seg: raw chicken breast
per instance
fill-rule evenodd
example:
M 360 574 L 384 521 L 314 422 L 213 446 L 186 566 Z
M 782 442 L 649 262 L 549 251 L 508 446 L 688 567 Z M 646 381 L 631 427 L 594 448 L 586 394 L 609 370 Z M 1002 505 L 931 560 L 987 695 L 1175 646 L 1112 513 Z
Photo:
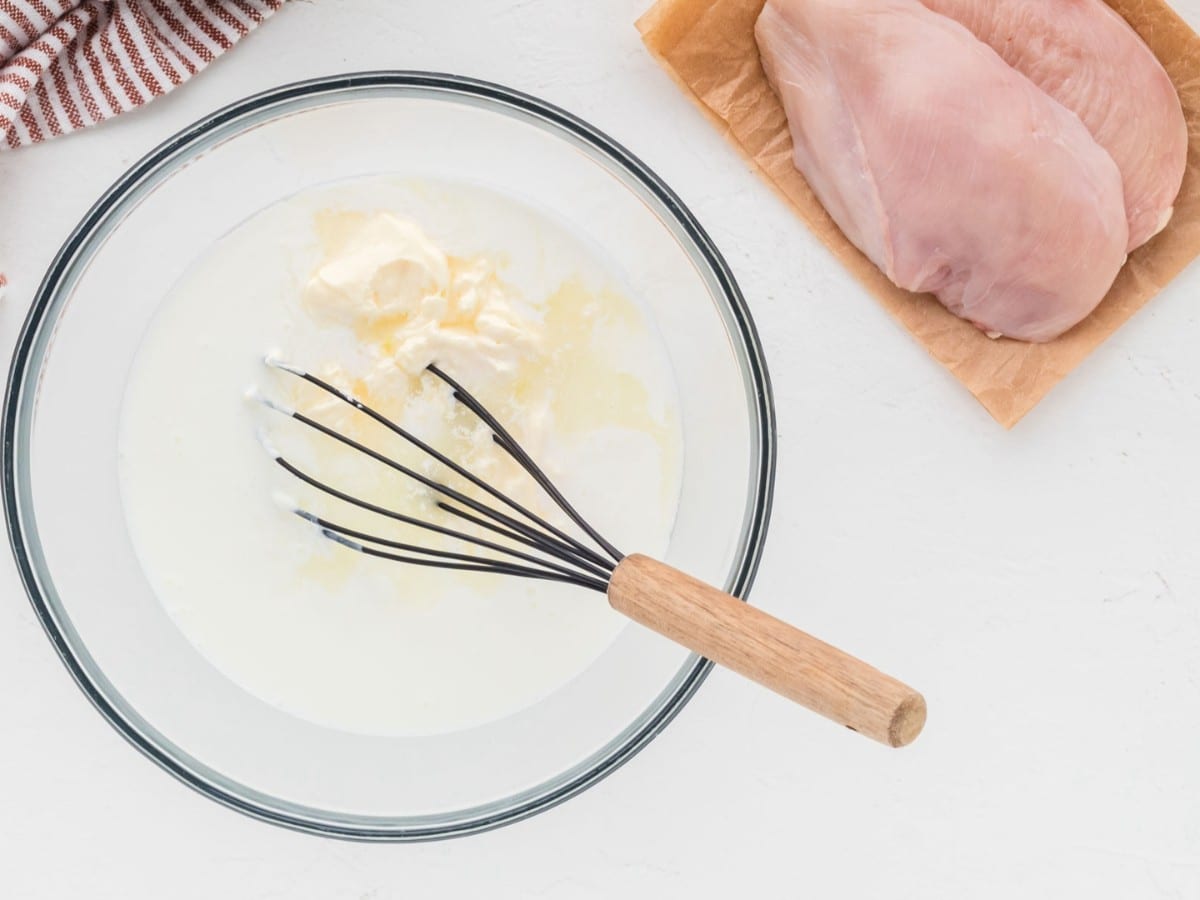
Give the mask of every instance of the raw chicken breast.
M 1113 157 L 1123 177 L 1130 250 L 1146 242 L 1168 223 L 1186 166 L 1188 134 L 1178 95 L 1162 65 L 1131 27 L 1102 0 L 921 0 L 928 8 L 957 20 L 1000 54 L 1004 60 L 1081 118 L 1099 144 Z
M 987 331 L 1030 341 L 1051 340 L 1083 319 L 1103 298 L 1124 260 L 1128 234 L 1119 169 L 1079 120 L 955 21 L 927 10 L 919 0 L 769 0 L 755 26 L 766 75 L 783 102 L 794 141 L 794 162 L 844 233 L 900 288 L 934 293 L 948 309 Z

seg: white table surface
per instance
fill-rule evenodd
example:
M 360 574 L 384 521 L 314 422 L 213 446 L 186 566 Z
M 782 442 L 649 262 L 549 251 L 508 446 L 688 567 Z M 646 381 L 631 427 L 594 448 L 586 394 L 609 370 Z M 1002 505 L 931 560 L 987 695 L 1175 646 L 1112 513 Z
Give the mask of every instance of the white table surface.
M 381 67 L 437 69 L 499 81 L 569 108 L 625 143 L 680 192 L 728 258 L 758 318 L 777 393 L 781 455 L 774 517 L 755 602 L 867 657 L 925 691 L 932 714 L 921 741 L 901 753 L 870 744 L 726 673 L 715 673 L 677 720 L 627 767 L 564 806 L 499 832 L 434 845 L 357 845 L 291 833 L 232 813 L 183 787 L 132 750 L 87 703 L 51 650 L 4 551 L 0 572 L 0 897 L 25 898 L 331 898 L 696 896 L 966 898 L 1192 898 L 1200 896 L 1200 386 L 1196 270 L 1183 277 L 1081 367 L 1014 431 L 1006 433 L 857 288 L 647 56 L 632 25 L 647 0 L 420 3 L 297 1 L 195 81 L 148 108 L 78 135 L 0 157 L 0 263 L 12 282 L 0 309 L 0 342 L 7 358 L 38 280 L 65 235 L 103 189 L 154 144 L 211 110 L 256 91 L 307 76 Z M 1183 14 L 1200 26 L 1200 0 L 1177 0 Z

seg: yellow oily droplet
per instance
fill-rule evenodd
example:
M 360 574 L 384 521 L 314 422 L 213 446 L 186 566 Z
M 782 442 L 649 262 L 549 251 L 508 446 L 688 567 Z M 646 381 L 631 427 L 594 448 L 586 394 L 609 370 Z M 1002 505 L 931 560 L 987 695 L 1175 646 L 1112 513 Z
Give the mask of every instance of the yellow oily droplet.
M 337 591 L 344 587 L 352 575 L 359 561 L 349 552 L 332 552 L 341 549 L 330 545 L 330 552 L 307 557 L 298 568 L 295 581 L 298 585 L 310 582 L 318 583 L 332 591 Z
M 630 299 L 610 288 L 593 295 L 580 281 L 572 279 L 562 284 L 547 300 L 544 322 L 548 347 L 552 348 L 548 367 L 528 374 L 520 388 L 527 394 L 534 389 L 532 379 L 544 380 L 554 386 L 553 413 L 556 427 L 568 433 L 577 433 L 603 426 L 624 427 L 648 433 L 663 445 L 669 436 L 669 428 L 652 413 L 648 392 L 641 381 L 631 374 L 614 370 L 611 357 L 597 346 L 594 336 L 598 327 L 633 330 L 643 328 L 641 314 Z
M 335 256 L 343 251 L 352 237 L 368 221 L 368 215 L 362 212 L 331 209 L 322 209 L 314 214 L 314 228 L 326 259 Z

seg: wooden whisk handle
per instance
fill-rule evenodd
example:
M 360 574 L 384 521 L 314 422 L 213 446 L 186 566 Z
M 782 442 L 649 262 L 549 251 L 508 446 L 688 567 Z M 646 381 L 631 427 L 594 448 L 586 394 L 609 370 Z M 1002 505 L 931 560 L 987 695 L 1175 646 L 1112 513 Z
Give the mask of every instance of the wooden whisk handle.
M 607 594 L 611 606 L 628 617 L 699 654 L 864 735 L 894 747 L 905 746 L 918 736 L 926 719 L 926 703 L 918 692 L 863 662 L 782 621 L 672 567 L 636 553 L 625 558 L 613 571 Z

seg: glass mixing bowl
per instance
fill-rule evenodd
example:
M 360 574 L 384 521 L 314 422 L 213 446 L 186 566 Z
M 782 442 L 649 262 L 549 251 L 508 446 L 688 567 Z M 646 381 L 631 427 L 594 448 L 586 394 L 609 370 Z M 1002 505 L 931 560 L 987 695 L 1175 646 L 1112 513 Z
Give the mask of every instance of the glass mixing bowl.
M 710 664 L 639 627 L 627 627 L 596 663 L 536 706 L 480 728 L 429 737 L 373 737 L 335 731 L 295 718 L 249 695 L 211 666 L 182 635 L 155 597 L 138 564 L 122 519 L 117 472 L 118 419 L 129 366 L 156 306 L 191 262 L 209 245 L 258 210 L 314 184 L 385 172 L 471 181 L 504 192 L 548 211 L 614 259 L 660 330 L 678 387 L 684 438 L 683 491 L 666 561 L 744 597 L 755 574 L 769 515 L 775 455 L 772 397 L 761 348 L 742 296 L 715 246 L 676 195 L 624 148 L 584 122 L 539 100 L 490 84 L 432 73 L 379 72 L 320 79 L 272 90 L 223 109 L 166 142 L 139 162 L 103 196 L 66 241 L 37 293 L 14 357 L 3 413 L 4 501 L 13 552 L 33 605 L 68 669 L 97 708 L 131 743 L 181 780 L 221 803 L 265 820 L 316 833 L 364 839 L 413 840 L 459 835 L 510 823 L 561 802 L 621 766 L 671 720 L 701 683 Z

